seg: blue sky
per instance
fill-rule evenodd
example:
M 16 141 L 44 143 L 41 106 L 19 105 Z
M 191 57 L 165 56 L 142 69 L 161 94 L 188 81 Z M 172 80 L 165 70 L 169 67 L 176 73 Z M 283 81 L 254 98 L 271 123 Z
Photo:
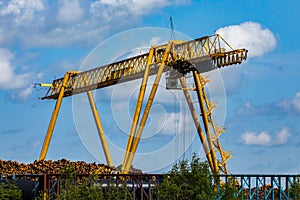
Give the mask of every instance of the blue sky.
M 78 70 L 91 51 L 99 44 L 99 65 L 113 57 L 105 54 L 105 45 L 110 45 L 117 50 L 128 49 L 126 42 L 118 43 L 113 39 L 119 37 L 123 31 L 133 30 L 137 28 L 154 27 L 156 36 L 151 39 L 141 33 L 129 41 L 139 41 L 145 46 L 166 41 L 168 36 L 169 20 L 170 14 L 173 18 L 177 38 L 194 38 L 219 33 L 235 48 L 246 47 L 249 51 L 249 59 L 241 65 L 228 67 L 216 72 L 222 76 L 227 100 L 219 100 L 219 104 L 225 103 L 226 110 L 221 106 L 226 115 L 224 125 L 227 131 L 220 138 L 224 149 L 232 151 L 233 157 L 228 162 L 229 172 L 234 173 L 299 173 L 300 167 L 297 156 L 300 152 L 300 117 L 300 88 L 298 59 L 300 51 L 300 41 L 297 37 L 300 29 L 298 20 L 300 3 L 296 0 L 284 1 L 200 1 L 179 0 L 141 1 L 114 0 L 110 1 L 67 0 L 57 1 L 35 0 L 12 0 L 0 2 L 0 108 L 1 112 L 0 135 L 0 159 L 31 162 L 38 158 L 55 101 L 38 100 L 45 94 L 47 90 L 32 88 L 35 82 L 49 83 L 55 78 L 62 77 L 67 70 Z M 174 151 L 170 159 L 175 161 L 188 142 L 192 142 L 192 146 L 182 156 L 188 158 L 192 152 L 202 148 L 196 136 L 194 141 L 195 130 L 191 129 L 189 116 L 182 103 L 174 103 L 181 96 L 176 92 L 161 92 L 151 114 L 150 124 L 159 125 L 162 130 L 153 130 L 149 125 L 149 132 L 159 132 L 158 137 L 152 137 L 146 133 L 145 138 L 141 143 L 136 163 L 150 160 L 152 165 L 165 160 L 154 154 L 148 154 L 156 149 L 162 149 L 167 142 L 172 147 L 166 151 Z M 74 98 L 65 98 L 63 103 L 48 153 L 47 158 L 54 160 L 63 158 L 93 162 L 97 159 L 103 162 L 97 155 L 101 150 L 97 143 L 86 145 L 84 133 L 80 132 L 80 120 L 74 111 Z M 130 84 L 95 92 L 97 103 L 107 136 L 116 145 L 124 149 L 126 145 L 126 135 L 123 126 L 130 126 L 127 122 L 120 122 L 118 108 L 123 108 L 126 102 L 132 113 L 136 93 L 130 98 L 122 96 L 126 93 L 124 88 L 130 88 L 135 91 L 139 81 Z M 171 131 L 176 129 L 175 120 L 189 136 L 176 138 Z M 163 123 L 160 122 L 161 112 L 164 113 Z M 115 157 L 120 157 L 120 153 L 116 149 Z M 164 166 L 149 168 L 158 170 Z M 146 166 L 137 166 L 150 171 Z M 120 164 L 116 158 L 116 165 Z

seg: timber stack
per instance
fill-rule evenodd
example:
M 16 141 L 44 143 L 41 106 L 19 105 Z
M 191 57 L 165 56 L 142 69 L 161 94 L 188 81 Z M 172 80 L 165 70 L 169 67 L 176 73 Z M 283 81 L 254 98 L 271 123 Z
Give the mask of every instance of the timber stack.
M 83 161 L 78 161 L 74 162 L 64 159 L 59 160 L 55 161 L 50 160 L 38 161 L 37 160 L 32 163 L 27 164 L 23 163 L 19 163 L 16 161 L 10 161 L 0 160 L 0 174 L 2 177 L 6 177 L 10 175 L 19 174 L 23 175 L 24 174 L 62 174 L 67 173 L 74 172 L 78 174 L 110 174 L 115 170 L 108 166 L 103 164 L 91 163 L 87 163 Z

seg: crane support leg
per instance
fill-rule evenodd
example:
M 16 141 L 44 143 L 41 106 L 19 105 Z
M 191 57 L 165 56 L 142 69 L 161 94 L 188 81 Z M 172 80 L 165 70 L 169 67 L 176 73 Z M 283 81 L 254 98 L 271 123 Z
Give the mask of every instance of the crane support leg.
M 168 58 L 172 44 L 172 42 L 169 42 L 164 53 L 163 58 L 161 62 L 153 85 L 143 114 L 139 127 L 137 131 L 136 136 L 134 139 L 133 144 L 128 154 L 128 156 L 127 160 L 123 163 L 124 169 L 123 173 L 128 173 L 134 157 L 134 155 L 136 151 L 146 122 L 156 93 L 165 65 L 166 62 Z
M 108 166 L 113 167 L 113 164 L 111 156 L 107 143 L 103 128 L 99 114 L 96 106 L 94 100 L 93 96 L 92 91 L 87 91 L 87 94 L 91 108 L 97 128 L 100 139 L 103 149 Z
M 135 134 L 139 119 L 142 106 L 146 89 L 149 73 L 149 68 L 153 58 L 154 48 L 151 48 L 149 54 L 146 67 L 144 74 L 137 101 L 132 122 L 130 133 L 123 162 L 124 163 L 127 161 L 129 152 L 132 146 Z M 122 165 L 121 171 L 124 171 L 125 165 Z
M 45 159 L 48 149 L 52 136 L 53 132 L 56 122 L 58 116 L 62 101 L 64 93 L 65 88 L 68 82 L 70 75 L 73 72 L 67 72 L 64 77 L 62 84 L 62 86 L 60 90 L 59 95 L 57 99 L 55 107 L 52 113 L 52 115 L 44 141 L 42 149 L 40 155 L 39 160 L 45 160 Z
M 223 173 L 228 174 L 228 169 L 226 163 L 229 158 L 231 158 L 230 152 L 226 151 L 224 151 L 222 147 L 220 142 L 219 137 L 225 130 L 222 128 L 218 128 L 215 126 L 211 111 L 209 111 L 207 115 L 208 116 L 208 120 L 212 126 L 215 134 L 213 140 L 213 142 L 215 146 L 219 152 L 221 157 L 221 163 L 219 163 L 219 169 L 223 171 Z M 208 99 L 205 91 L 204 88 L 202 88 L 203 96 L 205 100 L 206 105 L 208 105 L 208 108 L 211 109 L 209 105 L 211 105 L 211 104 Z M 203 77 L 200 76 L 200 80 L 202 81 Z
M 200 139 L 207 159 L 210 167 L 213 172 L 215 172 L 215 167 L 213 164 L 213 162 L 211 154 L 209 149 L 207 145 L 206 139 L 202 130 L 199 120 L 198 116 L 195 109 L 194 108 L 190 95 L 188 91 L 189 90 L 183 90 L 189 109 L 193 118 L 194 123 L 195 125 Z M 186 86 L 185 78 L 181 76 L 180 81 L 180 82 L 183 88 L 187 87 Z
M 203 94 L 203 86 L 200 81 L 200 75 L 195 71 L 193 71 L 193 75 L 196 87 L 197 97 L 198 95 L 199 104 L 202 116 L 204 126 L 208 142 L 213 161 L 213 163 L 215 170 L 214 172 L 218 173 L 218 167 L 215 150 L 214 147 L 212 137 L 210 131 L 209 123 L 207 113 L 205 107 L 205 100 Z

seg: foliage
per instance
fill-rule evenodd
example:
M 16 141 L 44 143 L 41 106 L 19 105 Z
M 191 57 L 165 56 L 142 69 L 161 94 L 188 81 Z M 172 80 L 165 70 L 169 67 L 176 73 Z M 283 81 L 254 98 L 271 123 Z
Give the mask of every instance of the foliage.
M 169 173 L 165 175 L 163 181 L 159 187 L 159 198 L 164 200 L 168 199 L 176 199 L 180 200 L 183 199 L 206 200 L 215 199 L 217 193 L 214 186 L 214 181 L 213 176 L 209 169 L 208 162 L 200 162 L 200 160 L 195 153 L 190 164 L 185 160 L 182 161 L 174 165 L 172 169 Z
M 238 184 L 236 180 L 232 178 L 229 177 L 227 181 L 227 183 L 222 183 L 221 181 L 220 186 L 219 197 L 216 199 L 221 200 L 231 200 L 236 199 L 234 200 L 240 199 L 244 199 L 241 197 L 235 195 L 238 193 L 238 189 L 237 186 Z
M 71 180 L 66 181 L 65 188 L 62 190 L 60 191 L 62 192 L 55 197 L 59 200 L 79 199 L 86 200 L 91 200 L 104 199 L 103 196 L 102 188 L 95 185 L 94 186 L 95 183 L 96 182 L 91 179 L 86 179 L 74 184 L 76 183 L 71 183 Z
M 186 159 L 174 165 L 170 172 L 164 175 L 163 181 L 159 185 L 158 187 L 152 187 L 152 194 L 153 199 L 170 200 L 182 200 L 191 199 L 195 200 L 199 199 L 204 200 L 208 200 L 212 199 L 223 200 L 242 199 L 242 197 L 235 196 L 238 194 L 239 183 L 233 178 L 229 177 L 225 183 L 219 180 L 218 181 L 218 176 L 214 176 L 209 167 L 208 162 L 200 162 L 200 158 L 195 154 L 194 154 L 190 163 Z M 106 199 L 110 200 L 125 199 L 133 199 L 131 188 L 126 186 L 126 180 L 115 179 L 99 181 L 97 175 L 92 175 L 85 178 L 79 177 L 76 170 L 71 166 L 64 170 L 67 179 L 60 179 L 60 190 L 59 194 L 56 194 L 54 198 L 60 200 L 79 199 L 88 200 L 93 199 L 98 200 Z M 300 184 L 294 185 L 290 192 L 291 194 L 295 194 L 295 191 L 300 191 Z
M 295 179 L 295 180 L 291 186 L 289 190 L 289 195 L 291 198 L 300 199 L 300 175 L 299 177 Z
M 22 199 L 22 192 L 15 184 L 8 182 L 6 183 L 0 183 L 0 200 L 17 200 Z

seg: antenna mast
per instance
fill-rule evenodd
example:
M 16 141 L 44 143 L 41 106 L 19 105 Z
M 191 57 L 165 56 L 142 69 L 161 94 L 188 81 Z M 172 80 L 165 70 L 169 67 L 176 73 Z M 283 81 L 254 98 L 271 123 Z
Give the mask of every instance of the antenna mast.
M 174 28 L 173 23 L 172 16 L 170 16 L 170 32 L 171 40 L 175 40 L 174 32 Z

